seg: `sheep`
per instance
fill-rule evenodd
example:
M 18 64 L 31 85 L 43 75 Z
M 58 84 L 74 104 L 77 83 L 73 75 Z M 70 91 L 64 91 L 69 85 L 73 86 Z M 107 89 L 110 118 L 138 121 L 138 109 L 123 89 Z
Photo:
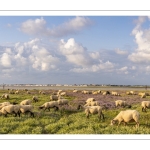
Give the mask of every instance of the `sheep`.
M 57 100 L 61 98 L 61 96 L 59 95 L 51 95 L 50 98 L 50 100 L 54 101 L 52 100 Z
M 2 102 L 4 103 L 0 103 L 0 109 L 4 108 L 2 107 L 12 104 L 9 102 Z
M 85 90 L 81 92 L 84 94 L 92 94 L 92 91 L 87 91 Z
M 115 106 L 118 107 L 119 106 L 123 107 L 128 106 L 126 107 L 131 108 L 131 105 L 127 104 L 126 101 L 120 100 L 116 100 L 115 102 Z
M 101 91 L 99 90 L 97 91 L 92 91 L 92 93 L 93 95 L 101 93 Z
M 103 91 L 103 95 L 107 95 L 111 93 L 109 91 L 105 91 L 104 93 Z
M 58 102 L 58 105 L 68 105 L 69 101 L 66 99 L 60 99 L 56 101 Z
M 58 104 L 58 102 L 56 101 L 51 101 L 49 102 L 45 102 L 41 107 L 40 105 L 39 109 L 44 109 L 44 112 L 47 108 L 50 112 L 50 108 L 55 108 L 55 110 L 58 110 L 59 109 Z
M 89 114 L 98 114 L 98 118 L 101 119 L 99 118 L 105 119 L 104 116 L 103 111 L 102 113 L 103 107 L 99 106 L 90 106 L 91 107 L 87 107 L 85 110 L 85 111 L 87 118 L 89 118 Z
M 149 96 L 149 93 L 139 93 L 138 95 L 142 96 L 140 97 L 142 98 L 146 98 L 146 96 Z
M 58 95 L 63 96 L 67 96 L 67 93 L 66 92 L 62 92 Z
M 26 91 L 27 94 L 31 94 L 31 92 L 30 91 Z
M 126 110 L 124 111 L 120 111 L 120 112 L 112 121 L 111 119 L 111 124 L 109 125 L 114 125 L 117 121 L 118 123 L 118 128 L 121 122 L 124 122 L 124 126 L 125 125 L 130 122 L 135 121 L 136 123 L 136 128 L 140 127 L 139 126 L 139 123 L 140 115 L 138 111 L 136 110 Z
M 91 101 L 89 102 L 84 105 L 85 107 L 88 106 L 100 106 L 99 102 L 97 101 Z
M 22 101 L 21 100 L 20 105 L 30 105 L 32 102 L 32 100 L 28 99 L 26 99 Z
M 20 105 L 20 113 L 24 114 L 30 112 L 30 116 L 34 117 L 33 109 L 34 109 L 33 105 Z
M 142 112 L 146 112 L 146 108 L 150 108 L 150 101 L 142 101 L 141 104 L 142 108 Z
M 37 100 L 39 100 L 37 96 L 33 96 L 32 99 L 32 101 L 37 102 L 39 101 Z
M 95 98 L 88 98 L 86 101 L 86 103 L 90 103 L 89 102 L 95 101 Z
M 120 96 L 120 94 L 116 92 L 112 91 L 111 94 L 114 96 Z
M 3 94 L 1 97 L 1 99 L 10 99 L 9 94 L 5 93 L 7 94 Z
M 14 94 L 19 94 L 19 90 L 18 90 L 14 92 L 16 93 Z
M 73 92 L 73 93 L 77 93 L 79 91 L 74 89 Z
M 17 114 L 20 118 L 20 105 L 14 105 L 10 104 L 10 105 L 5 106 L 0 110 L 0 114 L 3 114 L 6 118 L 7 116 L 7 114 L 13 114 L 14 113 L 16 118 Z

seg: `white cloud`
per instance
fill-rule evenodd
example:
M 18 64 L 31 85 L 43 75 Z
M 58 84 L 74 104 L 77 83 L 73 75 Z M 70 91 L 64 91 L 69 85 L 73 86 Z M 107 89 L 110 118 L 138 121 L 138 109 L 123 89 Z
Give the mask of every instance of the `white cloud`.
M 135 63 L 144 63 L 142 64 L 150 63 L 150 28 L 146 29 L 143 29 L 142 26 L 147 20 L 148 22 L 147 18 L 149 17 L 142 16 L 141 17 L 140 16 L 136 22 L 137 23 L 135 27 L 132 32 L 132 35 L 135 37 L 135 41 L 137 45 L 137 47 L 136 51 L 129 55 L 128 58 L 131 61 Z
M 65 22 L 62 24 L 51 29 L 46 26 L 46 22 L 42 17 L 39 19 L 31 20 L 31 19 L 26 21 L 21 24 L 20 31 L 24 32 L 25 33 L 30 35 L 47 36 L 60 37 L 65 36 L 71 34 L 73 34 L 81 30 L 86 27 L 90 26 L 92 23 L 92 22 L 89 18 L 83 17 L 76 17 L 72 19 L 67 22 Z
M 5 53 L 4 52 L 0 58 L 1 65 L 4 67 L 9 68 L 11 67 L 11 56 L 9 54 Z
M 129 53 L 127 51 L 121 50 L 119 48 L 115 50 L 116 53 L 120 55 L 127 55 Z

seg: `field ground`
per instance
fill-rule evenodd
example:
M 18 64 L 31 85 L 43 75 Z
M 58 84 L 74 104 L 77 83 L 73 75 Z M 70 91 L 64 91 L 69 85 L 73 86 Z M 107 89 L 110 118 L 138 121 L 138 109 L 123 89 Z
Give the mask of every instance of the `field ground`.
M 91 134 L 102 135 L 107 134 L 105 135 L 120 134 L 150 134 L 150 111 L 144 112 L 141 111 L 141 101 L 146 100 L 150 101 L 150 95 L 145 98 L 141 98 L 138 94 L 140 92 L 146 92 L 150 94 L 149 87 L 146 91 L 144 88 L 126 87 L 82 87 L 73 86 L 69 87 L 34 87 L 28 86 L 22 87 L 18 86 L 14 87 L 5 87 L 5 89 L 0 89 L 0 96 L 5 93 L 9 93 L 8 89 L 20 89 L 19 94 L 10 94 L 10 99 L 6 100 L 4 99 L 0 99 L 0 103 L 5 101 L 21 103 L 20 102 L 25 99 L 32 99 L 33 95 L 39 97 L 39 101 L 35 103 L 35 102 L 32 103 L 34 107 L 34 113 L 41 112 L 39 116 L 35 115 L 35 118 L 29 116 L 31 115 L 26 115 L 22 114 L 21 117 L 15 117 L 10 114 L 6 117 L 0 115 L 0 134 L 47 134 L 51 135 L 55 134 L 59 135 L 60 134 Z M 118 99 L 126 100 L 125 101 L 132 106 L 131 109 L 136 109 L 140 114 L 140 125 L 139 129 L 135 129 L 135 122 L 130 123 L 126 126 L 121 125 L 117 129 L 117 125 L 110 126 L 110 121 L 122 110 L 128 109 L 126 108 L 116 108 L 114 102 Z M 108 109 L 103 111 L 106 120 L 99 120 L 97 114 L 93 115 L 90 115 L 89 120 L 86 116 L 84 110 L 77 110 L 77 106 L 80 104 L 83 105 L 87 99 L 92 97 L 99 101 L 100 105 L 105 105 Z M 39 106 L 43 105 L 46 102 L 50 101 L 50 96 L 54 92 L 60 90 L 67 91 L 67 95 L 63 97 L 69 100 L 69 106 L 61 106 L 57 112 L 53 109 L 44 111 L 43 110 L 39 110 Z M 81 90 L 99 90 L 106 91 L 104 90 L 111 91 L 116 91 L 122 96 L 114 96 L 110 94 L 109 95 L 95 94 L 97 95 L 89 94 L 82 94 Z M 130 91 L 131 90 L 135 91 L 136 95 L 126 95 L 126 91 Z M 43 90 L 47 93 L 45 95 L 39 94 L 39 90 Z M 81 92 L 77 93 L 73 93 L 72 90 L 77 88 Z M 23 90 L 26 89 L 32 93 L 28 94 Z

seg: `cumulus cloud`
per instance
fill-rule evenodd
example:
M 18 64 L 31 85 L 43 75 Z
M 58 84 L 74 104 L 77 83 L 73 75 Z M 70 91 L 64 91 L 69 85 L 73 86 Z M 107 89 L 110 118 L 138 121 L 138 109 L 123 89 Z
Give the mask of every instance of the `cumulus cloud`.
M 116 53 L 120 55 L 127 55 L 129 53 L 127 51 L 121 50 L 119 48 L 115 50 Z
M 135 39 L 135 43 L 137 44 L 137 50 L 136 48 L 135 52 L 131 53 L 128 57 L 129 60 L 135 63 L 144 63 L 142 64 L 150 63 L 150 28 L 147 29 L 143 28 L 143 24 L 147 21 L 148 23 L 148 18 L 150 17 L 140 16 L 136 22 L 136 25 L 132 32 L 132 36 L 133 35 Z
M 74 18 L 69 20 L 70 21 L 65 22 L 62 24 L 53 28 L 49 28 L 46 26 L 46 22 L 42 16 L 40 19 L 38 18 L 34 20 L 31 19 L 26 21 L 21 24 L 20 31 L 24 32 L 25 33 L 30 35 L 41 36 L 46 36 L 61 37 L 72 34 L 74 34 L 79 31 L 86 27 L 90 26 L 92 25 L 92 21 L 89 18 L 85 17 L 80 17 L 78 16 Z
M 61 54 L 65 56 L 67 61 L 70 63 L 74 64 L 76 66 L 70 71 L 79 72 L 96 72 L 102 70 L 107 70 L 108 68 L 109 72 L 114 66 L 114 64 L 108 61 L 104 63 L 102 61 L 100 58 L 100 53 L 98 52 L 91 52 L 87 51 L 87 49 L 80 44 L 75 42 L 76 41 L 72 38 L 70 38 L 66 43 L 63 39 L 60 41 L 60 45 L 59 47 Z

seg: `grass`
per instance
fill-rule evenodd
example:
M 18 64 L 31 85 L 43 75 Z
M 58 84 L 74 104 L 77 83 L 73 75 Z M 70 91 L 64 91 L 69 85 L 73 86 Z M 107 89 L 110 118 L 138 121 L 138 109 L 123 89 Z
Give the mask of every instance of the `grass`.
M 137 103 L 132 106 L 132 109 L 135 109 L 139 111 L 141 116 L 139 129 L 135 129 L 135 123 L 130 123 L 126 126 L 125 127 L 122 123 L 117 129 L 117 125 L 111 126 L 110 125 L 110 120 L 114 118 L 120 111 L 126 109 L 124 108 L 112 109 L 108 110 L 110 109 L 104 111 L 105 119 L 106 120 L 99 120 L 97 115 L 90 115 L 89 119 L 87 119 L 83 110 L 81 110 L 77 111 L 77 110 L 73 108 L 75 107 L 73 101 L 78 98 L 75 96 L 68 95 L 68 96 L 64 97 L 69 100 L 69 101 L 72 106 L 68 109 L 64 108 L 58 111 L 55 111 L 54 109 L 44 111 L 41 111 L 41 116 L 32 118 L 30 116 L 24 115 L 23 115 L 19 118 L 20 117 L 15 117 L 11 115 L 8 115 L 8 117 L 0 116 L 0 134 L 101 134 L 150 134 L 150 112 L 148 109 L 147 113 L 141 111 L 141 108 L 140 103 Z M 37 95 L 39 97 L 39 101 L 36 103 L 32 103 L 35 107 L 35 111 L 39 111 L 38 107 L 49 100 L 49 96 L 51 95 L 52 91 L 46 91 L 47 93 L 46 95 L 42 95 L 38 93 L 38 90 L 30 90 L 32 94 L 28 94 L 24 91 L 23 90 L 18 94 L 10 94 L 10 99 L 8 100 L 0 99 L 0 102 L 8 101 L 12 102 L 16 102 L 20 103 L 22 100 L 27 99 L 31 99 L 33 95 Z M 0 90 L 0 96 L 4 93 L 8 93 L 8 91 L 6 90 Z M 148 100 L 150 97 L 147 97 Z

